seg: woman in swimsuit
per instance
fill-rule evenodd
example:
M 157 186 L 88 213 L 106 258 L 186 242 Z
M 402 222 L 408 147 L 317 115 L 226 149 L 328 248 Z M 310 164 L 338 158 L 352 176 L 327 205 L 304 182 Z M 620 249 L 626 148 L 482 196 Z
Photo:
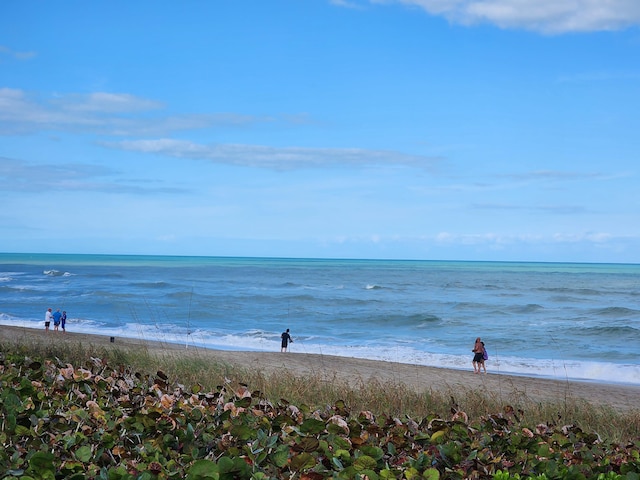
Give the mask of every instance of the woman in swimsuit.
M 476 338 L 474 346 L 472 351 L 474 355 L 472 362 L 474 369 L 474 373 L 478 374 L 480 372 L 483 361 L 484 348 L 480 337 Z

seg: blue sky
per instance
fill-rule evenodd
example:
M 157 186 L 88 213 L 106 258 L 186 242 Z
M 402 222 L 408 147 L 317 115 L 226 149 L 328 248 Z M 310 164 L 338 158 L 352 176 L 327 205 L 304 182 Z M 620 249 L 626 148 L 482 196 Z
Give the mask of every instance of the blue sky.
M 89 2 L 7 0 L 0 5 L 0 251 L 15 252 L 543 261 L 640 263 L 640 1 L 631 0 L 281 0 Z

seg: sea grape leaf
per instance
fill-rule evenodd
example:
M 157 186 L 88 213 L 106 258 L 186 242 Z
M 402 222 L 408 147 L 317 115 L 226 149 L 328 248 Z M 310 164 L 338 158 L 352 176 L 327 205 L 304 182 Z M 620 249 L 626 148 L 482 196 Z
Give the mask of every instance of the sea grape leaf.
M 434 444 L 440 443 L 444 441 L 444 438 L 442 438 L 446 432 L 446 430 L 439 430 L 432 434 L 430 438 L 431 443 Z
M 349 451 L 344 449 L 338 449 L 336 450 L 335 451 L 334 456 L 344 462 L 345 461 L 350 460 L 351 456 Z
M 251 405 L 252 401 L 252 397 L 244 397 L 240 399 L 239 399 L 234 402 L 234 405 L 237 407 L 247 408 Z
M 291 458 L 291 468 L 294 470 L 299 471 L 312 468 L 316 463 L 316 461 L 313 456 L 306 452 L 295 456 Z
M 312 437 L 305 437 L 300 439 L 300 441 L 296 443 L 293 447 L 294 450 L 300 452 L 313 452 L 319 449 L 319 439 Z
M 7 432 L 11 433 L 15 431 L 17 420 L 15 414 L 11 413 L 8 413 L 5 418 L 5 428 Z
M 198 409 L 197 408 L 191 411 L 191 417 L 193 420 L 197 422 L 201 420 L 203 416 L 202 412 Z
M 276 450 L 271 456 L 272 461 L 274 462 L 277 467 L 282 468 L 287 464 L 289 456 L 289 447 L 286 445 L 280 445 Z
M 442 457 L 450 461 L 455 464 L 459 462 L 461 458 L 461 453 L 460 455 L 459 447 L 455 443 L 451 442 L 450 443 L 439 445 L 438 449 Z
M 375 459 L 367 455 L 362 455 L 355 460 L 354 465 L 355 469 L 359 471 L 376 469 L 377 463 Z
M 434 468 L 428 468 L 430 469 L 425 470 L 422 475 L 425 480 L 439 480 L 440 478 L 440 471 Z
M 91 459 L 92 455 L 91 447 L 84 445 L 86 446 L 81 446 L 75 453 L 75 457 L 81 462 L 87 462 Z
M 351 446 L 347 439 L 344 438 L 340 436 L 333 436 L 331 441 L 333 442 L 335 448 L 338 448 L 348 450 L 352 447 Z
M 360 478 L 364 478 L 370 480 L 378 480 L 379 478 L 378 474 L 373 470 L 367 469 L 357 472 L 360 474 Z
M 218 465 L 212 461 L 203 459 L 201 460 L 197 460 L 189 469 L 187 473 L 186 480 L 214 479 L 218 477 Z
M 232 435 L 236 437 L 241 440 L 248 440 L 254 437 L 255 433 L 254 429 L 247 425 L 235 425 L 231 430 Z
M 314 418 L 307 418 L 300 426 L 300 432 L 307 434 L 317 434 L 325 430 L 325 422 L 321 421 Z
M 54 461 L 55 457 L 52 453 L 39 451 L 33 454 L 33 455 L 29 460 L 29 469 L 33 471 L 38 473 L 44 477 L 47 473 L 53 474 L 55 471 Z
M 133 477 L 127 472 L 126 468 L 122 466 L 117 466 L 119 467 L 109 469 L 108 474 L 108 480 L 128 480 Z M 105 478 L 102 474 L 100 478 Z
M 79 473 L 74 473 L 73 475 L 67 476 L 66 475 L 65 480 L 86 480 L 86 477 L 84 473 L 83 473 L 77 472 Z
M 13 391 L 8 389 L 6 391 L 8 392 L 3 401 L 5 409 L 8 411 L 20 411 L 22 404 L 20 397 L 11 392 Z
M 379 447 L 377 447 L 368 445 L 366 446 L 361 446 L 359 449 L 362 453 L 367 455 L 371 457 L 376 460 L 376 461 L 381 459 L 384 455 L 384 451 Z
M 250 477 L 250 468 L 243 458 L 235 456 L 236 457 L 221 457 L 218 463 L 218 469 L 221 480 L 235 480 Z
M 30 435 L 30 430 L 29 428 L 22 425 L 16 425 L 15 430 L 16 435 L 21 436 L 26 436 Z

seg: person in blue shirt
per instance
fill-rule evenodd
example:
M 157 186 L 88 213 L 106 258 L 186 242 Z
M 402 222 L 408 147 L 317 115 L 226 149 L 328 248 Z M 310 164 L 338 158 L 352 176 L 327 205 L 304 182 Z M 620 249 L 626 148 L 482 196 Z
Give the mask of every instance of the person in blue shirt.
M 62 315 L 59 309 L 54 313 L 53 312 L 54 330 L 55 331 L 59 331 L 59 327 L 61 322 L 61 319 Z

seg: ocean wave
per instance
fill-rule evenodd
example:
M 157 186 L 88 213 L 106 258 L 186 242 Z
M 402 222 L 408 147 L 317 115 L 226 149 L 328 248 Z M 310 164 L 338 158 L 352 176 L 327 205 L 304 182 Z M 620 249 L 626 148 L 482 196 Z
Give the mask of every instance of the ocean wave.
M 591 310 L 590 312 L 592 315 L 596 315 L 608 317 L 623 317 L 636 316 L 640 315 L 640 311 L 633 309 L 625 307 L 606 307 L 604 308 Z
M 385 288 L 383 287 L 378 285 L 372 284 L 367 284 L 365 287 L 366 290 L 379 290 Z
M 591 336 L 600 337 L 607 336 L 622 339 L 626 342 L 633 341 L 640 341 L 640 329 L 629 326 L 595 326 L 581 329 L 582 334 L 586 336 Z
M 264 351 L 280 351 L 280 332 L 252 329 L 242 334 L 198 329 L 189 329 L 185 326 L 173 325 L 126 323 L 116 326 L 108 326 L 102 323 L 84 319 L 69 318 L 68 331 L 102 335 L 176 344 L 184 344 L 185 348 L 196 347 L 229 350 Z M 581 380 L 640 385 L 640 365 L 597 361 L 586 361 L 546 359 L 495 355 L 490 351 L 490 358 L 487 364 L 488 372 L 567 380 Z M 457 354 L 435 353 L 417 350 L 410 346 L 398 343 L 389 345 L 337 345 L 316 343 L 312 336 L 295 336 L 290 348 L 292 353 L 300 353 L 341 356 L 465 370 L 471 370 L 470 354 Z M 31 328 L 42 328 L 42 322 L 16 319 L 6 314 L 0 314 L 0 324 Z
M 135 282 L 131 283 L 131 286 L 137 288 L 144 288 L 155 289 L 168 288 L 174 286 L 164 281 L 157 281 L 155 282 Z
M 44 270 L 43 273 L 44 275 L 56 277 L 57 276 L 62 276 L 67 272 L 63 272 L 56 270 Z
M 520 305 L 512 306 L 507 309 L 509 312 L 516 313 L 524 314 L 529 313 L 533 313 L 544 309 L 544 307 L 540 305 L 536 304 L 528 304 L 526 305 Z
M 472 310 L 470 311 L 482 310 L 488 307 L 489 307 L 489 305 L 480 303 L 468 302 L 458 302 L 454 305 L 454 309 L 459 310 Z
M 599 296 L 604 294 L 604 292 L 597 290 L 593 289 L 581 288 L 557 287 L 539 287 L 534 289 L 535 290 L 543 292 L 558 293 L 571 295 L 572 294 L 576 295 L 591 296 Z

